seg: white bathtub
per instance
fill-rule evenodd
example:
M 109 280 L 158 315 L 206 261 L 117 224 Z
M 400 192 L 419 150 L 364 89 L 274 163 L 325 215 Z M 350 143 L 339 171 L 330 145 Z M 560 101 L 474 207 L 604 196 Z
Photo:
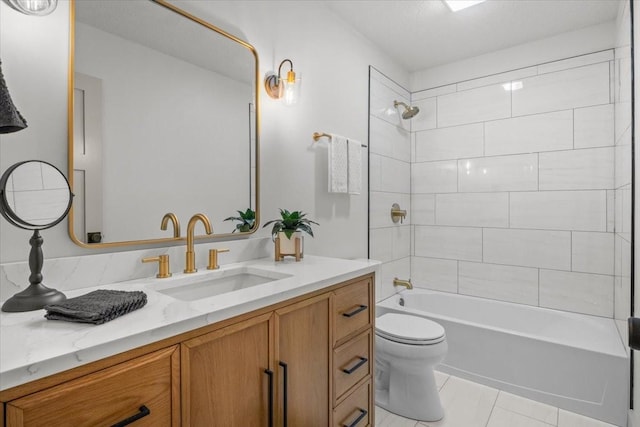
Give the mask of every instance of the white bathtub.
M 376 316 L 389 312 L 404 312 L 425 317 L 437 322 L 445 328 L 449 351 L 439 370 L 532 399 L 621 426 L 626 426 L 629 397 L 629 359 L 613 320 L 604 318 L 466 296 L 419 289 L 414 289 L 397 294 L 377 304 Z

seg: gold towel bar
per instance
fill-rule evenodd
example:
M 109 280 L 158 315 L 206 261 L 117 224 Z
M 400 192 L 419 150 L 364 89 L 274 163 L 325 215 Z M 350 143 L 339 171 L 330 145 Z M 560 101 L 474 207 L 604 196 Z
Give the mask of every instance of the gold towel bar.
M 313 137 L 314 141 L 318 141 L 320 138 L 325 137 L 330 138 L 331 136 L 332 135 L 322 132 L 323 133 L 318 132 L 314 132 L 313 135 Z M 367 145 L 365 144 L 361 144 L 362 147 L 367 147 Z

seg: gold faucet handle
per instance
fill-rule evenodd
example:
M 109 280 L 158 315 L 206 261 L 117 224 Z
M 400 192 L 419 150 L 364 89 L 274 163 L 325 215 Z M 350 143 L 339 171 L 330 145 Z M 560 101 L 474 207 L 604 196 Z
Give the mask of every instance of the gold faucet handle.
M 228 252 L 231 250 L 227 248 L 224 249 L 210 249 L 209 252 L 209 262 L 207 268 L 208 270 L 212 270 L 219 269 L 218 260 L 218 255 L 219 253 Z
M 170 266 L 169 261 L 169 257 L 168 253 L 163 255 L 160 255 L 156 257 L 151 257 L 143 258 L 142 261 L 143 263 L 154 262 L 158 262 L 159 266 L 159 271 L 156 277 L 159 278 L 166 278 L 171 277 Z

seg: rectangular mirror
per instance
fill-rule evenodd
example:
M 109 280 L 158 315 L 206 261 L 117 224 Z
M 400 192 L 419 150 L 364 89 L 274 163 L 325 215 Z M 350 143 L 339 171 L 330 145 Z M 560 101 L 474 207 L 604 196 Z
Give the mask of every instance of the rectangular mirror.
M 197 212 L 208 216 L 214 228 L 214 237 L 229 237 L 238 224 L 224 219 L 258 207 L 258 148 L 259 144 L 258 55 L 251 45 L 163 0 L 71 0 L 71 43 L 69 89 L 69 178 L 75 198 L 69 217 L 70 234 L 73 241 L 82 247 L 93 247 L 161 243 L 184 238 L 188 219 Z M 166 231 L 160 227 L 163 216 L 170 212 L 175 214 L 182 225 L 182 234 L 175 236 L 170 224 Z M 258 212 L 250 234 L 259 226 Z

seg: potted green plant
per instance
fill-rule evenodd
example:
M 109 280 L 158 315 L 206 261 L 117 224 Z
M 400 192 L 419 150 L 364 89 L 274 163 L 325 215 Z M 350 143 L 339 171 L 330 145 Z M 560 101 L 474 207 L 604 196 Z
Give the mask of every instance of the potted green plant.
M 232 232 L 232 233 L 236 231 L 242 232 L 246 232 L 250 231 L 253 227 L 255 223 L 256 218 L 255 213 L 251 208 L 247 208 L 245 212 L 238 210 L 239 217 L 228 217 L 223 221 L 238 221 L 240 224 L 236 224 L 236 228 Z
M 302 231 L 313 237 L 313 232 L 311 224 L 320 225 L 316 222 L 305 217 L 307 215 L 301 211 L 295 211 L 291 212 L 285 209 L 280 209 L 281 218 L 266 222 L 263 227 L 273 224 L 271 232 L 275 245 L 275 257 L 276 261 L 282 260 L 286 256 L 295 256 L 297 262 L 303 257 L 303 242 Z

